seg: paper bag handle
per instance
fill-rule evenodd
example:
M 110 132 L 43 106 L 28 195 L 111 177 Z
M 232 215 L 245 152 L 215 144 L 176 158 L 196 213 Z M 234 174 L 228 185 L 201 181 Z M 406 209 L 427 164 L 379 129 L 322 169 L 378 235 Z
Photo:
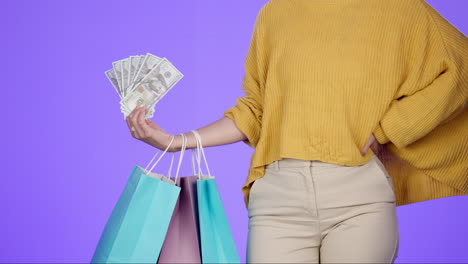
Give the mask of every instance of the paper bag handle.
M 179 177 L 180 166 L 181 166 L 182 161 L 186 148 L 187 143 L 186 145 L 187 140 L 185 135 L 181 133 L 182 139 L 182 145 L 178 166 L 176 173 L 175 179 L 174 179 L 176 184 Z M 158 154 L 160 150 L 155 154 L 149 163 L 144 170 L 147 174 L 151 172 L 161 159 L 163 156 L 167 151 L 173 142 L 175 136 L 173 136 L 170 143 L 169 144 L 162 154 L 161 154 L 159 158 L 148 171 L 147 168 Z M 171 159 L 171 163 L 168 171 L 167 178 L 171 179 L 170 178 L 175 153 L 174 151 Z
M 209 169 L 203 147 L 201 137 L 197 130 L 191 130 L 195 137 L 197 142 L 197 153 L 198 151 L 197 160 L 199 170 L 198 173 L 199 179 L 201 179 L 201 175 L 200 154 L 200 150 L 201 152 L 201 157 L 202 155 L 208 172 L 208 174 L 211 178 L 212 176 Z M 192 153 L 193 155 L 193 152 Z

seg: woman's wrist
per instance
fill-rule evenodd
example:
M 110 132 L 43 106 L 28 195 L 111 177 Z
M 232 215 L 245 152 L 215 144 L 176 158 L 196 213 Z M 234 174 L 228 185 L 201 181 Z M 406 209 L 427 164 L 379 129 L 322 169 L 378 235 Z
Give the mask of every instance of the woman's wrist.
M 182 143 L 183 137 L 182 139 L 182 134 L 184 134 L 186 139 L 186 150 L 192 149 L 193 148 L 197 148 L 197 143 L 196 139 L 194 135 L 191 131 L 188 132 L 175 135 L 171 135 L 165 140 L 167 141 L 166 148 L 172 139 L 172 136 L 174 136 L 174 140 L 172 144 L 171 143 L 170 151 L 172 152 L 181 151 L 182 147 Z
M 165 151 L 167 148 L 167 152 L 173 152 L 177 151 L 177 137 L 178 136 L 167 133 L 163 133 L 161 136 L 161 134 L 157 135 L 157 138 L 153 138 L 153 142 L 150 144 L 152 145 L 160 150 Z
M 180 150 L 182 145 L 181 137 L 182 136 L 178 135 L 167 134 L 165 140 L 166 144 L 165 142 L 164 150 L 170 143 L 171 145 L 167 151 L 171 152 L 175 152 Z M 171 143 L 172 139 L 173 140 L 172 145 Z

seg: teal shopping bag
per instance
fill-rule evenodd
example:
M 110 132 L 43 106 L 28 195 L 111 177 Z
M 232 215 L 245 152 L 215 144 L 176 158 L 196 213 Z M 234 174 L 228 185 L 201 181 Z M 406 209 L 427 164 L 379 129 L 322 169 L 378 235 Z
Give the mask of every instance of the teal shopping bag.
M 236 247 L 224 208 L 214 176 L 211 176 L 203 149 L 201 138 L 197 130 L 192 130 L 197 140 L 197 159 L 199 171 L 198 173 L 199 177 L 197 181 L 197 196 L 199 215 L 200 235 L 202 258 L 202 263 L 240 263 Z M 200 157 L 202 155 L 208 171 L 208 175 L 201 174 Z
M 156 263 L 158 259 L 181 188 L 174 183 L 176 183 L 184 151 L 181 152 L 175 180 L 170 179 L 170 173 L 172 166 L 174 156 L 173 154 L 167 178 L 162 174 L 151 172 L 173 142 L 174 136 L 169 145 L 149 171 L 146 170 L 159 152 L 159 150 L 144 170 L 139 166 L 134 166 L 126 185 L 109 218 L 102 233 L 92 258 L 91 263 Z

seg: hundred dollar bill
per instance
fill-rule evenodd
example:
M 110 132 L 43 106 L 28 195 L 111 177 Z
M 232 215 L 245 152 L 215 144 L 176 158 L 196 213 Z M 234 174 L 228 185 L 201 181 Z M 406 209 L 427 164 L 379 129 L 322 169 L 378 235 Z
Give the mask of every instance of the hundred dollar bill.
M 159 57 L 149 53 L 147 53 L 143 60 L 142 64 L 137 73 L 133 81 L 133 85 L 138 83 L 158 64 L 163 60 Z M 131 86 L 129 90 L 130 90 L 134 89 Z
M 122 60 L 122 65 L 121 63 L 122 70 L 121 75 L 122 73 L 122 79 L 123 95 L 125 96 L 127 94 L 129 82 L 129 69 L 130 71 L 129 58 Z
M 124 117 L 127 117 L 131 112 L 130 110 L 125 107 L 126 106 L 121 105 L 121 108 L 120 106 L 121 111 L 124 115 Z M 155 111 L 154 107 L 153 105 L 153 109 L 152 107 L 145 116 L 145 119 L 153 117 L 153 115 Z
M 124 114 L 124 117 L 128 116 L 131 112 L 127 107 L 121 104 L 120 108 L 122 113 Z M 154 105 L 153 105 L 145 116 L 145 120 L 146 119 L 153 117 L 154 111 L 155 113 Z
M 135 82 L 135 78 L 136 79 L 139 72 L 142 67 L 142 66 L 145 61 L 145 59 L 146 55 L 140 55 L 140 59 L 134 75 L 132 79 L 132 87 Z
M 122 74 L 121 75 L 122 67 L 121 69 L 122 60 L 120 60 L 112 63 L 113 65 L 114 74 L 117 80 L 119 87 L 119 94 L 123 95 L 123 87 L 121 78 Z
M 139 71 L 140 73 L 141 67 L 142 67 L 144 62 L 145 62 L 145 59 L 147 55 L 140 55 L 140 63 L 139 61 L 138 66 L 132 80 L 132 87 L 134 83 L 135 85 L 135 82 L 137 78 Z M 156 64 L 160 63 L 159 62 L 155 64 L 154 63 L 153 68 Z
M 138 105 L 151 110 L 162 97 L 183 77 L 183 74 L 179 71 L 164 57 L 159 64 L 158 64 L 138 83 L 134 87 L 121 101 L 121 104 L 131 111 Z
M 135 76 L 137 68 L 138 68 L 139 62 L 141 57 L 139 56 L 130 56 L 130 65 L 129 76 L 128 80 L 127 87 L 130 87 L 131 84 L 133 84 L 133 77 Z
M 112 84 L 115 89 L 120 97 L 122 98 L 122 94 L 121 96 L 119 89 L 119 85 L 113 69 L 111 69 L 106 71 L 105 72 L 105 73 L 107 77 Z

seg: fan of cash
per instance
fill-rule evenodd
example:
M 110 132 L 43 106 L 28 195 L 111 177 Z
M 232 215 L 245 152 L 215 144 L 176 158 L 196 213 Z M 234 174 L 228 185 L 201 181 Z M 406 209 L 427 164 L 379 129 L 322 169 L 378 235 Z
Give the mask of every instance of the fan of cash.
M 155 104 L 184 76 L 181 72 L 175 68 L 173 64 L 166 59 L 165 57 L 161 58 L 152 54 L 148 53 L 144 55 L 131 56 L 113 63 L 113 68 L 104 72 L 121 98 L 121 111 L 124 115 L 124 119 L 128 116 L 137 105 L 139 105 L 149 110 L 144 118 L 149 118 L 153 117 Z

